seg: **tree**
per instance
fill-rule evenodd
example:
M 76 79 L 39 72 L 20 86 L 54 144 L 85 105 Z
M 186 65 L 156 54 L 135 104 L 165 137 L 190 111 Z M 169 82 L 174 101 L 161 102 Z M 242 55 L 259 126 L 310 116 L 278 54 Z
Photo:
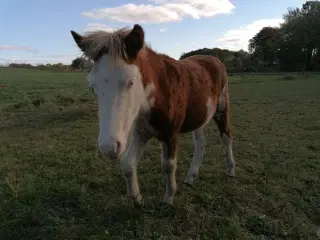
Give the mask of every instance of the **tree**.
M 92 65 L 92 61 L 87 59 L 83 57 L 78 57 L 76 58 L 72 61 L 71 66 L 74 69 L 81 69 L 83 72 L 83 70 L 88 71 L 90 69 Z
M 239 72 L 242 71 L 243 66 L 243 62 L 242 62 L 241 58 L 237 57 L 232 60 L 234 66 L 237 72 L 238 70 Z
M 312 70 L 312 61 L 313 57 L 316 53 L 320 47 L 320 1 L 307 1 L 302 5 L 301 9 L 297 8 L 293 9 L 289 9 L 287 13 L 284 16 L 284 22 L 281 27 L 282 32 L 284 37 L 284 43 L 283 47 L 287 50 L 287 54 L 292 54 L 291 59 L 293 58 L 301 64 L 302 64 L 304 69 L 308 70 Z M 289 59 L 288 55 L 286 59 Z
M 248 48 L 249 52 L 252 56 L 258 60 L 263 61 L 263 62 L 265 66 L 269 66 L 273 64 L 277 59 L 278 44 L 278 40 L 280 36 L 280 33 L 279 28 L 271 27 L 264 27 L 252 38 L 249 40 L 249 44 Z
M 83 62 L 83 58 L 79 57 L 78 57 L 74 59 L 71 64 L 72 68 L 77 69 L 81 69 L 82 64 Z
M 231 51 L 226 49 L 214 48 L 211 49 L 207 48 L 203 48 L 184 53 L 183 52 L 180 58 L 181 59 L 183 59 L 190 56 L 197 55 L 209 55 L 214 56 L 218 58 L 224 63 L 228 70 L 232 72 L 237 71 L 243 71 L 244 68 L 248 69 L 251 68 L 251 62 L 252 64 L 251 58 L 249 53 L 241 49 L 242 50 L 236 51 Z

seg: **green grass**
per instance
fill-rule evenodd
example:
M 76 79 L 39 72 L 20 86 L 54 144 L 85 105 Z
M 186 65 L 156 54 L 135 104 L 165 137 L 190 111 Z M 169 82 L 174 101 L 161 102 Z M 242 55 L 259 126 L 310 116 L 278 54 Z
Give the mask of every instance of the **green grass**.
M 97 150 L 97 140 L 98 128 L 96 103 L 91 92 L 87 90 L 85 75 L 81 73 L 56 73 L 48 71 L 11 69 L 0 69 L 0 84 L 5 83 L 8 87 L 0 88 L 0 240 L 27 239 L 226 239 L 319 239 L 320 235 L 320 140 L 320 76 L 310 76 L 307 80 L 297 76 L 286 78 L 279 76 L 250 76 L 230 78 L 230 89 L 234 138 L 234 153 L 237 166 L 235 179 L 230 179 L 225 175 L 226 161 L 220 144 L 217 138 L 218 130 L 212 122 L 207 128 L 208 144 L 200 174 L 191 188 L 183 184 L 193 152 L 192 135 L 186 134 L 181 140 L 177 174 L 178 190 L 173 208 L 162 206 L 161 201 L 165 191 L 165 177 L 160 168 L 160 148 L 158 142 L 151 140 L 139 164 L 139 182 L 146 206 L 141 209 L 133 209 L 127 206 L 125 200 L 125 184 L 118 166 L 101 158 Z

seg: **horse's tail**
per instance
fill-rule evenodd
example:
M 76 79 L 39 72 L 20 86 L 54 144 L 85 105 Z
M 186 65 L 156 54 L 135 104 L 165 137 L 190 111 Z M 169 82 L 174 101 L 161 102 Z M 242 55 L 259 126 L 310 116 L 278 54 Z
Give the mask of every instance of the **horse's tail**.
M 226 147 L 227 163 L 227 174 L 230 176 L 235 176 L 235 163 L 233 155 L 232 146 L 232 134 L 231 130 L 230 111 L 230 101 L 228 87 L 228 77 L 226 71 L 224 71 L 223 78 L 225 79 L 222 79 L 224 84 L 221 92 L 219 97 L 219 101 L 217 110 L 217 114 L 213 117 L 218 127 L 220 133 L 220 137 L 222 141 Z
M 217 109 L 214 118 L 220 132 L 220 136 L 222 139 L 223 134 L 225 134 L 230 138 L 232 138 L 231 124 L 230 117 L 230 102 L 228 84 L 228 76 L 226 71 L 225 71 L 222 76 L 222 83 L 224 84 L 220 93 L 220 95 L 218 101 Z

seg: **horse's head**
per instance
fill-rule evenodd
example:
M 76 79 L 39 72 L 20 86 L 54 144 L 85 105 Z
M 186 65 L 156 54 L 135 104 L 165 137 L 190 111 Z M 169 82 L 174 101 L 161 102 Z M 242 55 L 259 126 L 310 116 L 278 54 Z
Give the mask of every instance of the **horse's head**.
M 144 32 L 141 26 L 135 24 L 132 30 L 122 29 L 111 33 L 99 31 L 84 35 L 80 35 L 72 30 L 71 32 L 73 37 L 79 48 L 90 58 L 94 61 L 93 65 L 88 75 L 88 85 L 93 88 L 97 96 L 99 112 L 99 124 L 100 130 L 98 140 L 100 151 L 112 158 L 119 158 L 126 148 L 128 138 L 135 119 L 141 109 L 147 101 L 147 94 L 140 70 L 136 62 L 138 57 L 144 46 Z

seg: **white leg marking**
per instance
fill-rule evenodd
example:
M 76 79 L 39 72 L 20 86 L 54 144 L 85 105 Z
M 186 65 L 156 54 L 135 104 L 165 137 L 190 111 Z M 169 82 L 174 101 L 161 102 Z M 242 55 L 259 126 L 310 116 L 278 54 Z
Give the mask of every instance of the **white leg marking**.
M 167 148 L 164 143 L 163 145 L 162 143 L 162 149 L 161 164 L 164 171 L 166 175 L 166 193 L 163 199 L 163 202 L 170 205 L 173 205 L 173 199 L 176 192 L 177 187 L 176 184 L 176 178 L 175 173 L 176 175 L 177 162 L 176 157 L 172 158 L 168 158 L 167 153 L 168 152 Z
M 212 98 L 209 97 L 207 101 L 207 118 L 205 122 L 202 126 L 203 127 L 207 125 L 212 119 L 216 111 L 216 106 L 213 105 L 213 103 Z
M 198 175 L 200 166 L 203 160 L 203 156 L 206 143 L 206 139 L 204 134 L 203 127 L 192 132 L 192 135 L 195 148 L 192 161 L 191 162 L 186 179 L 185 178 L 184 182 L 190 185 L 192 185 L 194 180 L 197 176 Z
M 136 132 L 134 131 L 132 135 L 130 140 L 130 144 L 124 154 L 123 158 L 122 158 L 120 163 L 122 172 L 124 177 L 126 181 L 127 191 L 127 196 L 129 199 L 134 201 L 135 203 L 142 204 L 142 197 L 140 193 L 137 176 L 137 167 L 140 155 L 142 154 L 145 143 L 141 140 L 141 136 Z
M 222 139 L 222 140 L 224 144 L 227 148 L 227 175 L 230 176 L 234 177 L 235 175 L 235 163 L 233 155 L 232 143 L 232 139 L 231 139 L 225 134 L 223 134 Z

